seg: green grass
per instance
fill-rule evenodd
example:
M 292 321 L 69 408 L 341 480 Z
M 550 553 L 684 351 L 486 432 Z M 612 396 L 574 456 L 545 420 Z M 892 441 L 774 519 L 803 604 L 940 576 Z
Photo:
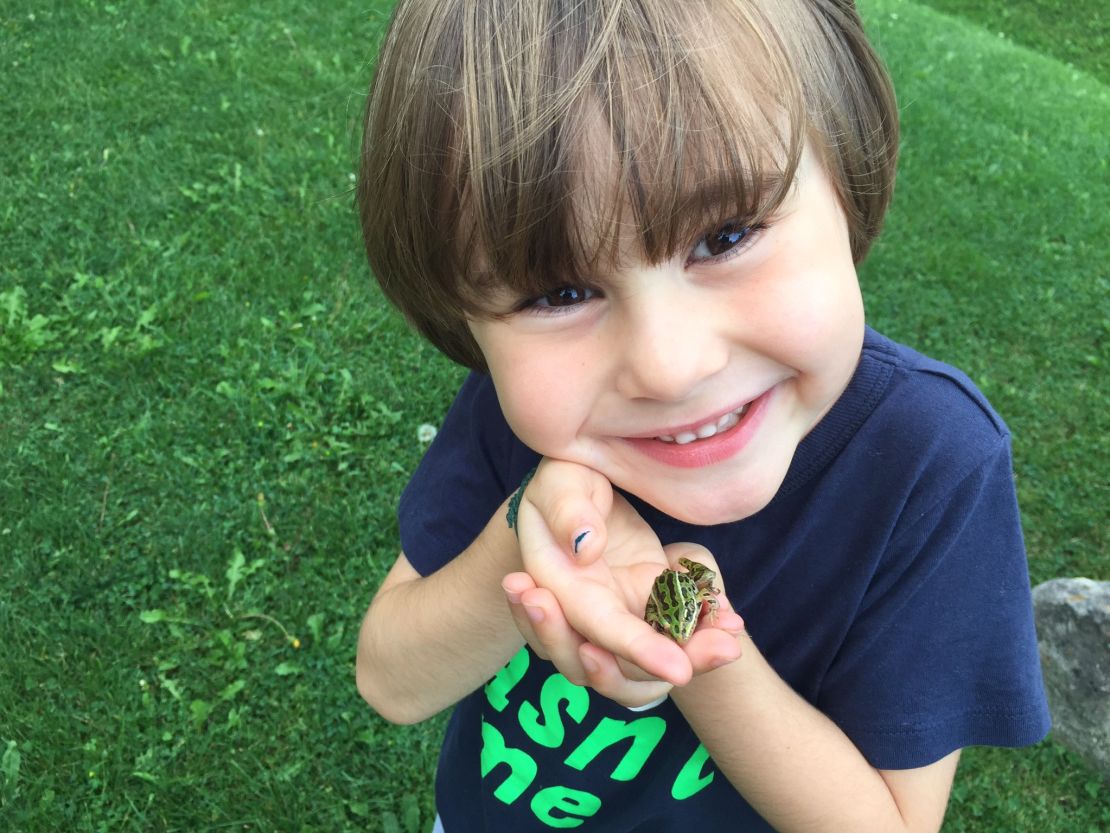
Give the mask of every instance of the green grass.
M 300 5 L 285 0 L 249 7 L 225 1 L 196 3 L 49 3 L 35 10 L 0 4 L 0 58 L 6 90 L 0 110 L 0 518 L 0 828 L 24 831 L 216 830 L 424 830 L 431 821 L 430 777 L 443 721 L 403 729 L 383 723 L 356 697 L 351 674 L 360 614 L 396 553 L 395 501 L 423 449 L 416 428 L 439 420 L 461 374 L 414 338 L 384 305 L 365 272 L 350 193 L 367 70 L 388 3 Z M 1108 578 L 1101 472 L 1107 471 L 1106 362 L 1110 104 L 1093 27 L 1075 26 L 1050 38 L 1028 23 L 1029 0 L 986 29 L 903 0 L 869 0 L 863 10 L 898 82 L 905 122 L 904 166 L 887 232 L 862 272 L 871 320 L 890 334 L 966 368 L 1011 423 L 1034 581 L 1079 574 Z M 1110 803 L 1091 771 L 1051 742 L 1023 752 L 972 750 L 965 755 L 946 831 L 1095 831 L 1110 825 Z
M 1110 9 L 1103 0 L 1082 0 L 1047 2 L 1032 0 L 1017 2 L 1010 0 L 923 0 L 924 4 L 941 11 L 967 18 L 992 33 L 1002 35 L 1044 54 L 1054 57 L 1092 75 L 1104 83 L 1110 83 Z

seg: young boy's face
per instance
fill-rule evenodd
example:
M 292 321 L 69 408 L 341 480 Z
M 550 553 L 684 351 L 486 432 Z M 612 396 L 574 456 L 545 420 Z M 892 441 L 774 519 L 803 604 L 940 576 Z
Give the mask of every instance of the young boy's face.
M 798 444 L 842 394 L 857 364 L 863 340 L 863 310 L 845 218 L 827 176 L 813 154 L 806 151 L 791 193 L 762 229 L 706 229 L 707 236 L 662 264 L 650 265 L 637 257 L 634 236 L 622 242 L 621 266 L 599 276 L 596 286 L 567 286 L 503 317 L 474 318 L 469 327 L 485 357 L 507 420 L 520 439 L 540 454 L 589 466 L 671 516 L 697 524 L 723 523 L 750 516 L 764 507 L 778 491 Z M 493 306 L 507 311 L 519 306 L 521 298 L 497 298 Z

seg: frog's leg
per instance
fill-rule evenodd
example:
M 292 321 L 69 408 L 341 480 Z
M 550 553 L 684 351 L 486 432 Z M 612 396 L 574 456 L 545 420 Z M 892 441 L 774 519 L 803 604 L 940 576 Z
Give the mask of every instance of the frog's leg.
M 709 587 L 708 592 L 704 589 L 700 594 L 700 598 L 708 607 L 707 615 L 710 622 L 715 624 L 717 620 L 720 604 L 718 600 L 715 596 L 720 592 L 717 588 Z

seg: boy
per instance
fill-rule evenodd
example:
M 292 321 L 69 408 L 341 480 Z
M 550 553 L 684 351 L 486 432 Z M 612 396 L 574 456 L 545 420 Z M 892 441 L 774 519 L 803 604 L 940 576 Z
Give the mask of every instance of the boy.
M 610 831 L 937 831 L 960 752 L 967 744 L 1021 745 L 1039 740 L 1047 727 L 1006 428 L 965 376 L 866 329 L 855 268 L 879 230 L 893 184 L 898 132 L 894 96 L 849 0 L 401 0 L 381 52 L 368 110 L 359 201 L 370 264 L 387 295 L 444 354 L 474 369 L 400 502 L 401 554 L 365 614 L 356 670 L 361 693 L 387 720 L 416 722 L 454 704 L 437 776 L 438 825 L 449 833 L 573 828 Z M 703 603 L 673 576 L 686 557 L 714 571 L 716 616 L 702 615 L 688 641 L 652 629 Z

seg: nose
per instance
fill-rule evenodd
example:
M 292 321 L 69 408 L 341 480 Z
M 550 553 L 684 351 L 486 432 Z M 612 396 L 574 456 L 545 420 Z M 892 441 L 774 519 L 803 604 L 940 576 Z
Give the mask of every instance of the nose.
M 640 290 L 626 298 L 619 316 L 620 324 L 615 330 L 614 354 L 617 359 L 617 390 L 628 399 L 644 398 L 665 401 L 681 401 L 695 392 L 700 384 L 724 368 L 728 362 L 729 346 L 723 327 L 724 311 L 708 297 L 701 297 L 698 290 L 665 278 L 655 281 L 645 281 Z

